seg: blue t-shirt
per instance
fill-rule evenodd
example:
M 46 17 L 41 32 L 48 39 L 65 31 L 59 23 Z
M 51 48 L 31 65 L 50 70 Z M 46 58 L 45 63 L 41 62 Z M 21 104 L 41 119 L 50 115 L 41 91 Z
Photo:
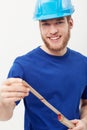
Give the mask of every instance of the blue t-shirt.
M 81 54 L 68 48 L 66 54 L 62 56 L 55 56 L 48 54 L 45 52 L 39 47 L 36 48 L 30 52 L 22 56 L 17 57 L 14 62 L 12 66 L 8 75 L 8 77 L 19 77 L 26 81 L 27 82 L 37 91 L 50 103 L 63 114 L 67 118 L 71 120 L 71 119 L 80 118 L 80 113 L 79 109 L 80 99 L 87 99 L 87 58 Z M 60 123 L 57 118 L 57 115 L 47 107 L 36 97 L 31 93 L 26 97 L 24 99 L 25 112 L 24 119 L 24 130 L 67 130 L 67 127 Z

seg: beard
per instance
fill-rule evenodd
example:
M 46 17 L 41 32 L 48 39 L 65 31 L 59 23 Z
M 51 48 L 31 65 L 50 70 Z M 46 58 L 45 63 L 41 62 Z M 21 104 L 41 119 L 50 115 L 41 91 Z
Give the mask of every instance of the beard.
M 50 44 L 50 42 L 46 40 L 46 38 L 43 37 L 43 35 L 41 35 L 42 39 L 46 47 L 47 47 L 47 49 L 54 52 L 60 51 L 63 50 L 64 48 L 66 48 L 67 45 L 70 38 L 70 29 L 68 29 L 67 33 L 66 33 L 66 35 L 64 36 L 64 39 L 62 40 L 61 44 L 59 43 L 58 44 L 54 44 L 52 45 L 52 43 Z M 59 44 L 60 44 L 60 45 Z

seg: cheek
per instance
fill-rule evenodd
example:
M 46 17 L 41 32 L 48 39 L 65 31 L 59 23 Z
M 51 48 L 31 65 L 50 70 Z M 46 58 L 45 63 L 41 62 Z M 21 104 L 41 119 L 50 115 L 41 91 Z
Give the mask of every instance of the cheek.
M 63 34 L 63 35 L 67 35 L 67 34 L 69 31 L 69 27 L 68 27 L 66 28 L 65 28 L 61 30 Z
M 49 32 L 45 29 L 42 29 L 41 32 L 42 36 L 46 36 L 48 33 Z

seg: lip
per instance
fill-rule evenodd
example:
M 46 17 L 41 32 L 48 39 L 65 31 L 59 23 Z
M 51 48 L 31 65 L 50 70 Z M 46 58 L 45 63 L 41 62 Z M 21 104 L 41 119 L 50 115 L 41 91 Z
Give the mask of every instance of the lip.
M 50 40 L 56 42 L 61 38 L 61 36 L 58 36 L 54 37 L 49 37 Z
M 60 38 L 60 36 L 56 37 L 50 37 L 51 40 L 56 40 Z

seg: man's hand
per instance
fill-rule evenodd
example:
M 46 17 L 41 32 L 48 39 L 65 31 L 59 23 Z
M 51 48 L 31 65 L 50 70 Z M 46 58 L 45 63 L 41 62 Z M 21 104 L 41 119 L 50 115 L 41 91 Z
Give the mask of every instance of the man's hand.
M 87 128 L 85 122 L 83 120 L 79 120 L 76 119 L 71 121 L 75 126 L 73 129 L 67 129 L 70 130 L 87 130 Z
M 22 79 L 18 78 L 9 78 L 7 79 L 3 82 L 3 83 L 0 88 L 0 102 L 6 103 L 6 102 L 10 103 L 8 102 L 14 102 L 22 99 L 27 96 L 28 96 L 30 90 L 28 86 L 27 88 L 24 84 Z

